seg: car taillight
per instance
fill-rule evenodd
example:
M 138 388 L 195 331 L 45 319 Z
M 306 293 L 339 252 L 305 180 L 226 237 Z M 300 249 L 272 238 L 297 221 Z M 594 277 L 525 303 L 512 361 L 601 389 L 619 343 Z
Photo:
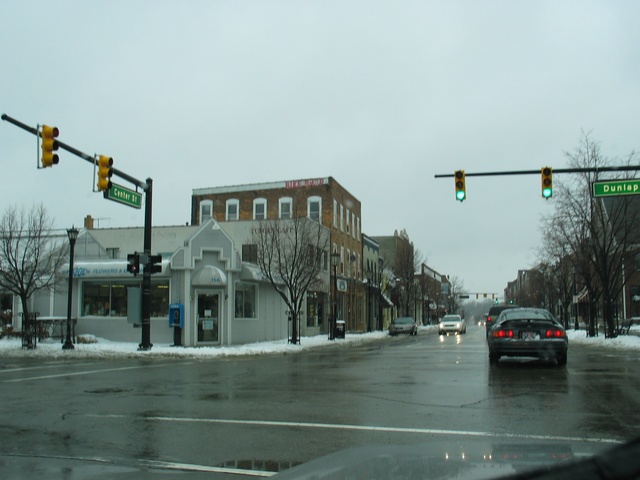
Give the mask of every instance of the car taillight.
M 492 336 L 495 338 L 513 338 L 514 334 L 513 330 L 498 330 L 493 332 Z
M 492 321 L 492 317 L 488 316 L 487 315 L 486 322 L 489 323 Z
M 556 329 L 547 329 L 545 333 L 546 338 L 562 338 L 566 337 L 566 334 L 564 330 Z

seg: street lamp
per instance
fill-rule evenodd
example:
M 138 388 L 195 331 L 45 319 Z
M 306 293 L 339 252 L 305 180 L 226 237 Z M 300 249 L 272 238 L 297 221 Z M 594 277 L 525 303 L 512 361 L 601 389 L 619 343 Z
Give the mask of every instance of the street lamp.
M 331 254 L 331 263 L 333 267 L 333 290 L 332 307 L 332 311 L 329 328 L 329 340 L 334 340 L 334 329 L 336 324 L 337 316 L 337 268 L 340 258 L 340 254 L 336 252 Z
M 366 268 L 365 275 L 367 283 L 367 332 L 372 332 L 372 315 L 371 284 L 373 276 L 373 272 L 370 268 Z
M 79 233 L 79 230 L 72 226 L 72 228 L 67 230 L 70 246 L 69 278 L 67 315 L 66 330 L 66 336 L 65 341 L 62 347 L 63 350 L 71 350 L 75 348 L 71 338 L 71 318 L 72 300 L 73 278 L 74 253 L 75 243 Z

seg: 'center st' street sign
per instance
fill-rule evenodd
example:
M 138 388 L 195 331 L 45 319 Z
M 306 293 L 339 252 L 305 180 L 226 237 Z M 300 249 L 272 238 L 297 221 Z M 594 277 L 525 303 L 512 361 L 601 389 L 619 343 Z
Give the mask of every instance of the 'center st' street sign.
M 593 193 L 594 197 L 614 196 L 625 195 L 631 195 L 640 194 L 640 180 L 634 179 L 628 180 L 597 181 L 592 183 Z
M 119 185 L 112 183 L 112 187 L 104 192 L 104 197 L 111 200 L 121 203 L 134 208 L 140 209 L 142 202 L 142 194 Z

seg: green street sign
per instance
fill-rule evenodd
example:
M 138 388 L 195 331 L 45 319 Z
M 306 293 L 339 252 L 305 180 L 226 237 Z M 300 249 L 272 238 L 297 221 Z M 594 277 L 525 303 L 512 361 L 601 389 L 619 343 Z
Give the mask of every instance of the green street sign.
M 113 184 L 109 190 L 105 190 L 104 195 L 105 198 L 121 203 L 134 208 L 140 209 L 142 204 L 142 194 L 119 185 L 111 183 Z
M 640 194 L 640 180 L 632 179 L 630 180 L 623 180 L 601 181 L 593 182 L 592 185 L 594 197 L 629 195 Z

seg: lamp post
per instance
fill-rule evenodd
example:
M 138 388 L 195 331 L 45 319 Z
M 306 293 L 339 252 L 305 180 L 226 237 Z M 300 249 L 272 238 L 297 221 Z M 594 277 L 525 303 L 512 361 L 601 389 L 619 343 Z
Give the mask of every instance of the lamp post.
M 66 331 L 66 337 L 62 349 L 65 350 L 71 350 L 75 348 L 71 338 L 71 321 L 72 299 L 73 277 L 74 253 L 75 243 L 79 233 L 79 230 L 72 226 L 72 228 L 67 230 L 70 246 L 69 278 L 67 314 Z
M 333 288 L 332 309 L 331 318 L 329 326 L 329 340 L 335 340 L 334 331 L 335 327 L 337 318 L 337 267 L 340 258 L 340 254 L 336 252 L 331 254 L 331 261 L 333 268 Z
M 367 303 L 366 301 L 367 307 L 367 332 L 372 332 L 372 312 L 371 289 L 371 284 L 373 275 L 372 270 L 368 269 L 365 271 L 365 275 L 367 283 Z

